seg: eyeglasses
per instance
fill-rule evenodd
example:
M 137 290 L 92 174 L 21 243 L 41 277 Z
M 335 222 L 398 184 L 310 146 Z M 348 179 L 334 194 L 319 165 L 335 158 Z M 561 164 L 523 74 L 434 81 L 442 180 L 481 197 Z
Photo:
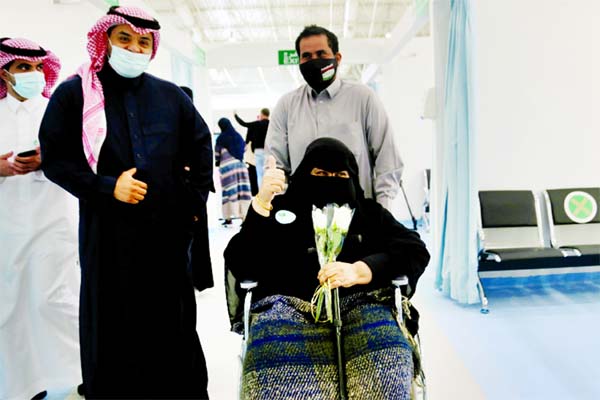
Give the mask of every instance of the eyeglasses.
M 310 174 L 313 176 L 324 177 L 336 177 L 345 179 L 349 179 L 350 177 L 349 172 L 345 170 L 334 172 L 327 171 L 316 167 L 315 167 L 311 170 Z

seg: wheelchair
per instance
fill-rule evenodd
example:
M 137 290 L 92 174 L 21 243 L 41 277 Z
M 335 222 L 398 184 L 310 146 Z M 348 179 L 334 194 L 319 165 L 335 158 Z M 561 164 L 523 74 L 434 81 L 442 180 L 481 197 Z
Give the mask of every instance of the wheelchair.
M 407 277 L 403 275 L 392 280 L 391 284 L 394 289 L 394 302 L 395 318 L 399 327 L 413 349 L 414 368 L 417 372 L 413 377 L 411 399 L 427 400 L 426 384 L 421 355 L 421 345 L 418 333 L 418 323 L 419 315 L 416 309 L 410 304 L 409 297 L 411 291 Z M 238 282 L 225 265 L 225 286 L 229 317 L 232 331 L 241 335 L 242 339 L 240 355 L 240 362 L 242 366 L 245 358 L 250 337 L 252 291 L 258 286 L 259 282 L 248 280 Z M 240 373 L 239 398 L 242 399 L 242 381 L 243 373 Z

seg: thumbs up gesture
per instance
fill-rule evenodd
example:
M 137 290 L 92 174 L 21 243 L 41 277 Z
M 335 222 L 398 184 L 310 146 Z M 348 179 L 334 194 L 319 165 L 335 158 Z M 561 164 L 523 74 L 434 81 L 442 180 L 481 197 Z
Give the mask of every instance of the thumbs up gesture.
M 276 161 L 273 155 L 269 155 L 266 160 L 262 183 L 257 196 L 260 204 L 270 207 L 272 199 L 277 193 L 281 193 L 284 189 L 286 180 L 284 170 L 276 168 Z
M 270 169 L 275 169 L 276 167 L 276 160 L 274 156 L 273 155 L 269 155 L 266 160 L 265 167 L 264 165 L 265 170 Z

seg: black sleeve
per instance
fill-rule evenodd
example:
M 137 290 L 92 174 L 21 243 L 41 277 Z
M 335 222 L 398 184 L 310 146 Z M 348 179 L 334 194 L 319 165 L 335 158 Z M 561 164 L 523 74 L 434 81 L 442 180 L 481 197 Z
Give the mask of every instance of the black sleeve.
M 244 121 L 236 114 L 234 114 L 234 116 L 237 122 L 242 126 L 247 128 L 249 127 L 251 123 L 248 123 Z
M 371 268 L 373 275 L 373 285 L 389 286 L 391 280 L 400 275 L 404 275 L 408 277 L 412 295 L 416 289 L 417 281 L 424 271 L 430 259 L 430 255 L 424 243 L 420 238 L 417 232 L 408 229 L 395 220 L 392 214 L 378 204 L 374 203 L 369 206 L 369 221 L 373 237 L 381 246 L 382 251 L 368 256 L 361 259 Z
M 181 129 L 183 137 L 182 149 L 183 149 L 184 164 L 190 168 L 189 174 L 188 187 L 191 198 L 191 204 L 195 204 L 194 208 L 205 202 L 209 191 L 214 192 L 213 171 L 213 159 L 212 138 L 208 127 L 205 122 L 189 99 L 184 98 L 182 104 L 182 125 Z M 193 209 L 192 212 L 197 215 L 198 210 Z
M 262 281 L 269 268 L 269 259 L 274 258 L 274 253 L 262 250 L 267 246 L 273 250 L 274 244 L 270 238 L 277 237 L 277 227 L 273 217 L 273 211 L 269 217 L 262 216 L 255 212 L 251 204 L 245 219 L 239 232 L 232 237 L 224 252 L 225 265 L 233 274 L 238 281 L 249 279 L 258 281 Z
M 75 79 L 61 84 L 53 94 L 46 109 L 40 128 L 39 134 L 42 162 L 42 169 L 46 177 L 80 199 L 91 202 L 112 199 L 117 177 L 103 176 L 94 173 L 88 164 L 84 154 L 82 140 L 82 119 L 83 101 L 79 80 Z

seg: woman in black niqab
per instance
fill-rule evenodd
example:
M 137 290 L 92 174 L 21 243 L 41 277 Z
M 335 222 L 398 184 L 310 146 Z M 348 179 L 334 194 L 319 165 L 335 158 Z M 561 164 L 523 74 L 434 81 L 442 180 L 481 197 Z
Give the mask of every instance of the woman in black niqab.
M 314 205 L 320 208 L 330 203 L 335 203 L 339 205 L 347 204 L 354 209 L 365 197 L 358 178 L 358 166 L 354 155 L 342 142 L 333 138 L 325 137 L 313 141 L 308 147 L 303 159 L 294 173 L 290 178 L 290 183 L 286 196 L 292 198 L 295 203 L 307 205 Z M 347 173 L 342 177 L 343 172 Z M 321 171 L 312 171 L 316 169 Z
M 343 347 L 350 398 L 408 398 L 413 372 L 411 353 L 407 340 L 396 325 L 387 293 L 391 290 L 391 279 L 401 275 L 407 275 L 412 293 L 429 260 L 427 249 L 417 234 L 398 223 L 390 213 L 372 199 L 366 199 L 358 181 L 358 167 L 353 154 L 342 142 L 332 138 L 319 138 L 309 145 L 302 161 L 289 180 L 289 186 L 285 194 L 273 197 L 275 191 L 266 189 L 282 187 L 283 173 L 265 174 L 258 196 L 266 191 L 267 196 L 253 202 L 239 233 L 232 238 L 224 252 L 225 264 L 238 281 L 249 279 L 258 281 L 258 286 L 253 289 L 253 307 L 251 337 L 244 362 L 242 389 L 244 399 L 275 398 L 282 393 L 294 393 L 295 398 L 335 398 L 338 390 L 337 367 L 333 341 L 333 327 L 329 324 L 316 324 L 310 312 L 310 301 L 325 272 L 333 287 L 339 287 L 344 340 L 351 345 Z M 347 204 L 355 210 L 348 234 L 336 262 L 320 266 L 315 249 L 315 236 L 311 213 L 313 206 L 322 207 L 330 203 Z M 318 370 L 305 367 L 313 363 L 319 366 Z M 385 352 L 386 358 L 378 358 Z

